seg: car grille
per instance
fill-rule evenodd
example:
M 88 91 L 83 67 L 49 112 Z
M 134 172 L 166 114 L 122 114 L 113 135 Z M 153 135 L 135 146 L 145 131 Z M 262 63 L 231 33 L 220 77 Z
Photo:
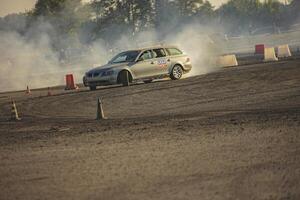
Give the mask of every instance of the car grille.
M 100 73 L 98 72 L 96 72 L 92 75 L 95 77 L 99 76 Z
M 101 70 L 99 71 L 91 72 L 87 74 L 88 79 L 89 78 L 98 77 L 100 75 L 101 75 L 106 71 L 108 70 Z

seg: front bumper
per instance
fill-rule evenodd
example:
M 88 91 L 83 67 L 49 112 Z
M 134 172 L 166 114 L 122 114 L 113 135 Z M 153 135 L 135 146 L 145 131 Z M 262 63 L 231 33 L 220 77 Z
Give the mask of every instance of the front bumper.
M 183 69 L 184 67 L 184 72 L 187 73 L 191 71 L 192 69 L 192 64 L 190 63 L 186 63 L 185 65 L 184 63 Z
M 85 76 L 83 78 L 83 83 L 85 87 L 94 86 L 103 86 L 116 84 L 117 82 L 116 78 L 113 76 L 97 77 L 90 78 Z

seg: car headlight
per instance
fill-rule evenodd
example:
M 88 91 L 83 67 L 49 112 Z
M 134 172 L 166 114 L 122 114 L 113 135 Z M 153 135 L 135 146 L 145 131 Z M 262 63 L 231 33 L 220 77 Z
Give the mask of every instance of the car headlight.
M 92 73 L 88 72 L 85 74 L 86 79 L 87 78 L 91 78 L 92 77 Z
M 114 74 L 114 71 L 113 70 L 109 70 L 104 72 L 103 71 L 102 76 L 110 76 Z

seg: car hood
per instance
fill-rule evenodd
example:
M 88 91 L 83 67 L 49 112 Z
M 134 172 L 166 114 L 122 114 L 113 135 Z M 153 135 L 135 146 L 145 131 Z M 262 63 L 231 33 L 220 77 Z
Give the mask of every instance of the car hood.
M 95 68 L 89 71 L 88 73 L 99 71 L 114 69 L 120 68 L 121 67 L 128 66 L 129 63 L 125 63 L 111 64 L 108 63 L 108 64 L 98 67 Z

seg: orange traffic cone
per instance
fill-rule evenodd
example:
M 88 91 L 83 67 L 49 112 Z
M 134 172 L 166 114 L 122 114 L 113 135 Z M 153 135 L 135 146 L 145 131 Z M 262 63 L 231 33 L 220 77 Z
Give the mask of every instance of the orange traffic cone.
M 15 103 L 16 102 L 12 100 L 11 103 L 12 103 L 11 118 L 12 121 L 20 121 L 21 119 L 21 117 L 20 119 L 18 113 L 17 108 Z
M 27 95 L 31 94 L 31 90 L 30 90 L 29 86 L 27 86 L 26 93 Z
M 51 93 L 50 87 L 48 87 L 48 91 L 47 96 L 52 96 L 52 91 Z

